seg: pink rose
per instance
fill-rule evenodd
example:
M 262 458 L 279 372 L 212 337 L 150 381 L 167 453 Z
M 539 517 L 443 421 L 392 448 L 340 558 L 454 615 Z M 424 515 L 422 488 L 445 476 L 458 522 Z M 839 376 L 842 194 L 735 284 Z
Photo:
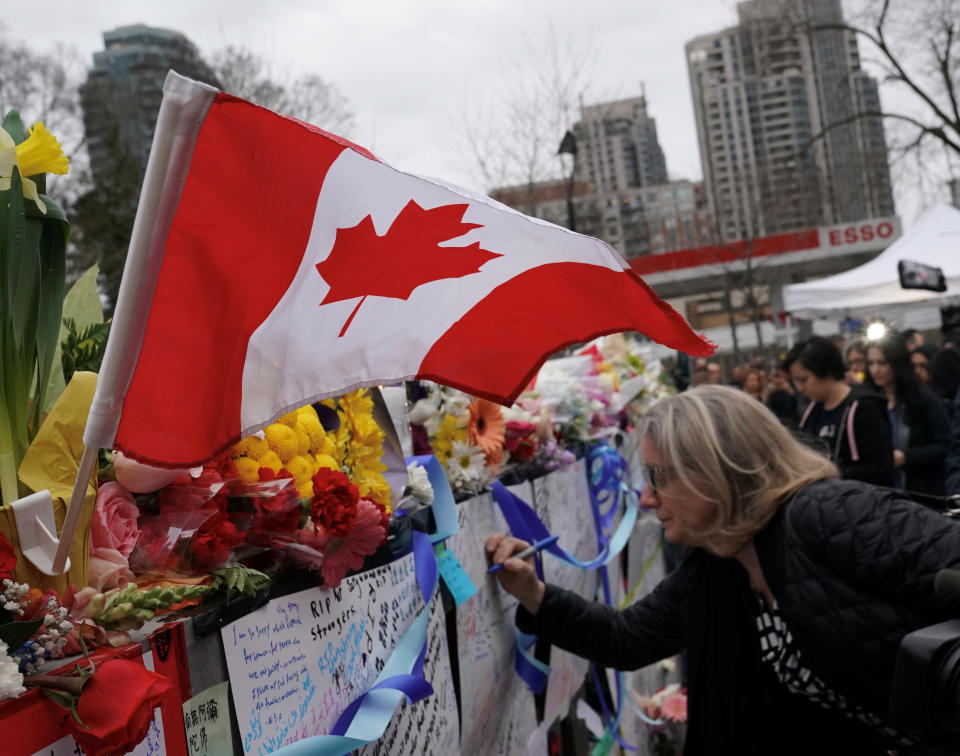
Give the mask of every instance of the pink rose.
M 134 578 L 134 574 L 130 571 L 127 558 L 116 549 L 102 548 L 92 549 L 88 562 L 88 582 L 98 593 L 115 588 L 125 588 Z
M 128 557 L 136 544 L 139 537 L 137 522 L 140 513 L 130 493 L 121 484 L 114 482 L 108 482 L 101 486 L 98 492 L 93 516 L 90 528 L 91 546 L 94 551 L 103 548 L 117 550 L 124 558 Z

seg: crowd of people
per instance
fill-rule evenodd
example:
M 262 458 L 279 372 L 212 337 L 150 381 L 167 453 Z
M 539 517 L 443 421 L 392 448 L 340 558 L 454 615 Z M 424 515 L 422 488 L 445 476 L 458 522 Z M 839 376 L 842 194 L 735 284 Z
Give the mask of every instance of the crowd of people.
M 925 495 L 960 494 L 960 412 L 954 412 L 960 401 L 960 333 L 946 335 L 942 348 L 926 342 L 922 333 L 913 330 L 900 333 L 888 328 L 880 338 L 871 339 L 815 336 L 796 345 L 773 365 L 761 357 L 733 367 L 728 378 L 719 363 L 700 360 L 694 365 L 691 387 L 707 384 L 727 384 L 764 403 L 788 429 L 799 433 L 800 438 L 829 457 L 838 467 L 842 477 Z

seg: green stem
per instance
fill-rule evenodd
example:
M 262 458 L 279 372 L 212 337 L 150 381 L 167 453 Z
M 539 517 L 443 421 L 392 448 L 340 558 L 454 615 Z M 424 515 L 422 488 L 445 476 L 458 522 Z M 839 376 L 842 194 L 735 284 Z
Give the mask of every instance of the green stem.
M 6 449 L 0 452 L 0 494 L 2 494 L 2 503 L 8 506 L 19 498 L 16 462 L 11 443 L 5 443 L 4 434 L 9 438 L 9 430 L 4 422 L 0 421 L 0 449 Z

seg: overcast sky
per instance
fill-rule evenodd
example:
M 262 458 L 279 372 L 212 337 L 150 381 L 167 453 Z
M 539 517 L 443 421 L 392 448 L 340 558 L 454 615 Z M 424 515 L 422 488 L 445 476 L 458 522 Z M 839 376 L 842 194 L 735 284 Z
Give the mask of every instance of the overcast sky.
M 442 178 L 478 190 L 488 189 L 463 148 L 463 112 L 482 103 L 495 103 L 506 87 L 510 72 L 534 64 L 534 56 L 547 48 L 551 26 L 556 40 L 591 56 L 591 99 L 596 102 L 639 95 L 642 81 L 672 178 L 700 178 L 701 170 L 683 45 L 691 38 L 736 23 L 735 0 L 353 0 L 88 0 L 84 2 L 56 0 L 44 3 L 19 3 L 14 13 L 0 17 L 9 35 L 42 52 L 61 41 L 75 48 L 89 66 L 93 52 L 102 48 L 102 31 L 138 22 L 182 31 L 205 55 L 231 44 L 247 47 L 268 61 L 277 76 L 313 73 L 336 85 L 355 113 L 356 127 L 349 136 L 400 169 Z
M 637 96 L 643 81 L 671 175 L 694 179 L 701 174 L 684 53 L 684 42 L 698 34 L 719 29 L 736 21 L 733 0 L 473 0 L 318 0 L 298 2 L 291 0 L 90 0 L 86 2 L 20 3 L 15 13 L 2 15 L 9 35 L 42 52 L 58 41 L 75 47 L 89 66 L 93 52 L 103 48 L 102 31 L 137 22 L 180 30 L 206 54 L 232 43 L 250 48 L 268 61 L 277 75 L 313 73 L 335 84 L 355 112 L 356 126 L 353 138 L 399 168 L 439 177 L 477 189 L 486 188 L 460 146 L 462 114 L 468 107 L 497 101 L 514 66 L 531 65 L 534 52 L 546 49 L 551 24 L 557 39 L 593 56 L 591 88 L 597 100 Z

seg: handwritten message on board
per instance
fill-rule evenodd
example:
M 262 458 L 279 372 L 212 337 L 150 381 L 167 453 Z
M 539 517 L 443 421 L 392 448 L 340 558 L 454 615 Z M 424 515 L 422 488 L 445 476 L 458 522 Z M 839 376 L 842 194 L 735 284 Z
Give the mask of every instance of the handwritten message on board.
M 516 600 L 501 590 L 494 576 L 488 574 L 482 541 L 492 532 L 505 532 L 506 527 L 499 510 L 489 495 L 480 495 L 459 505 L 460 531 L 447 542 L 448 549 L 453 550 L 478 590 L 477 594 L 457 609 L 457 638 L 462 710 L 464 714 L 461 737 L 461 751 L 466 756 L 522 753 L 527 740 L 536 727 L 533 697 L 514 671 L 515 626 L 514 621 Z
M 441 601 L 435 600 L 431 606 L 431 613 L 428 631 L 428 646 L 424 666 L 425 679 L 433 686 L 434 695 L 408 706 L 404 699 L 381 739 L 358 751 L 361 756 L 456 756 L 460 754 L 459 733 L 459 722 L 456 698 L 452 679 L 444 613 Z
M 228 696 L 229 683 L 223 682 L 208 688 L 182 704 L 188 756 L 230 756 L 234 753 L 230 721 Z
M 279 747 L 313 735 L 329 733 L 337 718 L 352 700 L 367 690 L 383 667 L 397 643 L 423 605 L 415 577 L 412 553 L 394 562 L 346 579 L 337 589 L 310 589 L 273 600 L 258 610 L 221 629 L 231 687 L 244 753 L 267 754 Z

